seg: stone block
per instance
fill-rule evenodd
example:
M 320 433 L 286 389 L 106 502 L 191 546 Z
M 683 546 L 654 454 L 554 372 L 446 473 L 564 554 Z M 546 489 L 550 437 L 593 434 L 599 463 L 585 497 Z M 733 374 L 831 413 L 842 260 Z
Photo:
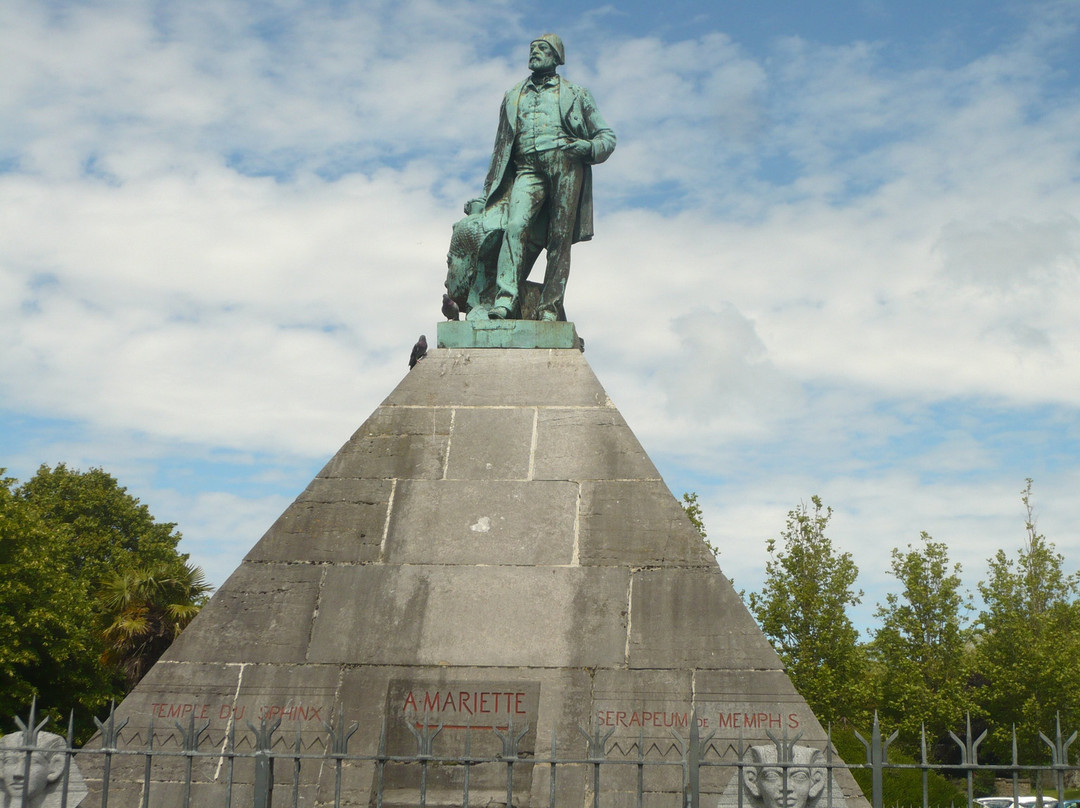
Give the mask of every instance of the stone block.
M 631 604 L 631 625 L 628 662 L 630 668 L 661 668 L 738 669 L 781 670 L 783 665 L 729 582 L 718 569 L 709 570 L 666 568 L 635 571 L 633 576 Z
M 353 436 L 434 435 L 449 436 L 453 417 L 452 409 L 447 407 L 424 407 L 380 406 L 361 426 Z
M 479 486 L 467 481 L 401 481 L 397 486 L 387 538 L 385 560 L 389 563 L 420 564 L 470 564 L 543 565 L 570 564 L 573 554 L 577 485 L 561 482 L 532 483 L 492 481 Z
M 556 777 L 555 798 L 551 797 L 550 767 L 539 766 L 534 769 L 531 795 L 529 806 L 593 806 L 591 788 L 593 775 L 592 766 L 587 764 L 565 764 L 559 766 Z M 577 751 L 579 756 L 584 758 L 584 739 L 578 734 L 578 739 L 582 743 Z
M 631 724 L 629 720 L 630 711 L 687 711 L 691 709 L 695 690 L 693 673 L 689 668 L 677 669 L 638 670 L 624 669 L 600 669 L 595 672 L 592 690 L 592 716 L 599 727 L 606 729 L 615 728 L 617 735 L 636 736 L 641 723 Z M 624 716 L 618 717 L 614 712 L 623 712 Z M 652 728 L 666 729 L 661 726 Z
M 384 407 L 378 407 L 318 474 L 309 489 L 328 478 L 361 479 L 389 479 L 397 477 L 441 478 L 445 460 L 445 453 L 452 417 L 452 409 L 436 407 Z
M 323 568 L 317 565 L 244 562 L 232 575 L 163 656 L 165 661 L 275 663 L 300 663 L 304 661 Z
M 341 480 L 320 480 L 322 484 L 310 486 L 279 518 L 246 557 L 244 561 L 317 562 L 359 563 L 377 560 L 385 526 L 392 482 L 387 480 L 353 480 L 348 494 L 342 492 L 339 500 L 333 490 Z M 336 501 L 320 501 L 333 496 Z
M 370 480 L 350 478 L 326 478 L 316 477 L 296 499 L 296 503 L 313 504 L 333 504 L 346 503 L 385 508 L 392 486 L 390 480 Z
M 283 753 L 294 751 L 298 736 L 303 754 L 324 754 L 327 749 L 327 733 L 323 722 L 330 724 L 336 709 L 340 669 L 338 665 L 261 665 L 245 666 L 228 715 L 223 709 L 218 717 L 224 717 L 235 726 L 235 750 L 241 753 L 250 753 L 257 748 L 256 738 L 250 727 L 260 728 L 264 720 L 268 726 L 280 719 L 281 723 L 274 737 L 273 750 Z M 244 775 L 238 781 L 250 782 Z
M 661 480 L 658 472 L 617 410 L 605 408 L 578 408 L 572 409 L 548 408 L 539 410 L 533 478 L 539 480 Z
M 426 359 L 409 372 L 382 405 L 433 406 L 565 406 L 610 406 L 607 395 L 579 350 L 441 349 L 429 352 Z
M 231 704 L 237 688 L 242 665 L 234 663 L 202 663 L 166 660 L 155 664 L 117 709 L 118 719 L 127 719 L 128 724 L 121 732 L 121 738 L 131 742 L 135 747 L 145 745 L 147 738 L 145 732 L 152 720 L 158 730 L 173 732 L 177 721 L 186 722 L 189 717 L 197 717 L 199 721 L 216 716 L 220 705 Z
M 608 666 L 624 663 L 626 635 L 625 597 L 629 580 L 629 569 L 556 567 L 450 567 L 409 565 L 398 567 L 337 567 L 328 569 L 323 598 L 314 624 L 309 661 L 334 663 L 362 659 L 374 664 L 462 665 L 555 667 Z
M 558 736 L 560 756 L 583 755 L 582 740 L 576 727 L 587 722 L 591 684 L 591 674 L 585 669 L 418 666 L 364 666 L 343 669 L 340 692 L 345 727 L 354 722 L 361 728 L 348 747 L 351 755 L 374 755 L 384 726 L 388 736 L 388 752 L 399 749 L 393 738 L 404 739 L 404 751 L 415 751 L 416 740 L 403 726 L 408 713 L 401 684 L 414 681 L 413 701 L 421 702 L 426 694 L 497 690 L 522 694 L 522 707 L 531 728 L 521 742 L 530 757 L 550 754 L 553 733 Z M 451 710 L 439 713 L 445 727 L 435 739 L 434 753 L 453 756 L 463 754 L 465 732 Z M 476 802 L 478 793 L 500 791 L 505 796 L 505 767 L 499 765 L 492 773 L 477 765 L 470 773 L 470 804 Z M 375 772 L 368 764 L 347 763 L 341 768 L 344 790 L 353 796 L 369 793 Z M 428 780 L 450 804 L 461 804 L 463 770 L 449 765 L 441 779 Z M 501 741 L 491 730 L 475 729 L 470 732 L 469 748 L 474 756 L 494 756 L 502 752 Z M 402 782 L 403 772 L 387 776 L 388 797 L 413 805 L 417 804 L 415 792 Z M 560 796 L 572 780 L 583 786 L 583 778 L 571 776 L 569 767 L 560 773 Z M 529 786 L 521 779 L 531 767 L 526 760 L 515 780 L 515 790 L 525 795 Z M 324 769 L 320 794 L 332 794 L 332 768 Z M 532 795 L 543 794 L 540 804 L 547 804 L 547 780 L 543 792 L 536 791 L 536 778 L 539 768 L 532 771 Z M 580 804 L 580 786 L 575 792 Z M 486 723 L 478 716 L 476 724 Z
M 116 710 L 116 725 L 126 722 L 120 731 L 117 746 L 127 752 L 139 752 L 149 748 L 152 732 L 155 749 L 176 752 L 183 749 L 182 729 L 201 728 L 206 721 L 213 723 L 222 705 L 230 704 L 236 689 L 241 665 L 164 662 L 154 666 Z M 142 783 L 146 758 L 136 753 L 113 756 L 110 763 L 113 782 Z M 185 776 L 186 761 L 181 757 L 162 756 L 154 759 L 153 773 L 156 778 L 178 780 Z M 88 780 L 100 779 L 104 760 L 102 755 L 90 751 L 77 757 L 79 768 Z M 217 757 L 199 757 L 193 760 L 193 781 L 205 782 L 213 779 L 217 764 Z M 223 736 L 218 727 L 210 726 L 203 735 L 202 751 L 219 747 Z M 87 745 L 87 750 L 95 750 L 99 745 L 92 743 Z
M 694 679 L 692 670 L 621 670 L 596 671 L 593 691 L 592 716 L 596 726 L 604 733 L 612 732 L 607 746 L 609 760 L 636 761 L 641 749 L 649 760 L 678 759 L 678 748 L 673 734 L 687 739 L 694 719 Z M 680 772 L 665 766 L 649 767 L 647 789 L 681 791 L 681 779 L 674 776 Z M 607 778 L 609 788 L 616 791 L 636 791 L 636 770 L 631 766 L 613 766 Z M 700 726 L 706 734 L 701 717 L 697 716 Z
M 580 519 L 579 557 L 581 564 L 630 564 L 636 566 L 714 566 L 717 561 L 663 481 L 619 481 L 591 481 L 583 483 Z
M 440 479 L 443 475 L 448 439 L 447 435 L 358 435 L 353 437 L 320 472 L 319 476 L 327 478 L 410 479 Z
M 698 700 L 702 710 L 710 716 L 712 728 L 717 730 L 718 738 L 732 741 L 739 737 L 756 742 L 768 742 L 766 730 L 778 736 L 786 731 L 790 737 L 801 732 L 805 741 L 825 741 L 825 732 L 802 697 L 797 693 L 786 674 L 780 670 L 755 671 L 749 670 L 699 670 L 696 680 Z
M 745 670 L 701 670 L 696 677 L 696 690 L 702 701 L 709 702 L 727 700 L 737 696 L 745 697 L 754 701 L 773 700 L 780 702 L 802 701 L 786 673 L 781 670 Z
M 459 408 L 454 411 L 453 430 L 446 473 L 447 479 L 476 481 L 493 480 L 528 480 L 536 410 L 532 408 L 484 408 Z
M 364 806 L 368 808 L 377 803 L 372 800 L 374 783 L 377 775 L 377 765 L 371 760 L 342 760 L 340 764 L 333 760 L 326 760 L 319 776 L 318 801 L 314 805 L 320 808 L 332 806 Z M 339 786 L 341 796 L 340 803 L 335 801 Z

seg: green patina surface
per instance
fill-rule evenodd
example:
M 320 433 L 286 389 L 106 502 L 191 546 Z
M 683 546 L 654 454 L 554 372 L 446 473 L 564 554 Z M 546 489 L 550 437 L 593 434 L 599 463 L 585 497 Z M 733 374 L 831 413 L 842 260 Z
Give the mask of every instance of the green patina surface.
M 439 323 L 437 329 L 437 347 L 442 348 L 478 348 L 571 349 L 581 347 L 573 322 L 549 322 L 533 320 L 490 320 L 486 321 L 449 321 Z

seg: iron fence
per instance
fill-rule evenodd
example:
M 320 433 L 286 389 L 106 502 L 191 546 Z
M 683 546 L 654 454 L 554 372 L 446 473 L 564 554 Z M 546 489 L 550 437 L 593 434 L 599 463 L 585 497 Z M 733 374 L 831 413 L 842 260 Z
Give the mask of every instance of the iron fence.
M 552 732 L 549 755 L 521 747 L 530 726 L 508 726 L 463 732 L 464 748 L 452 755 L 437 744 L 444 725 L 420 718 L 404 722 L 416 745 L 408 754 L 391 753 L 384 725 L 374 754 L 352 754 L 348 744 L 361 727 L 356 723 L 324 723 L 319 741 L 298 731 L 292 740 L 281 729 L 281 717 L 239 731 L 233 724 L 222 738 L 208 734 L 209 722 L 174 722 L 165 734 L 150 721 L 138 747 L 120 737 L 128 721 L 111 712 L 89 744 L 75 747 L 73 715 L 63 735 L 46 732 L 32 705 L 27 722 L 15 717 L 16 729 L 0 739 L 0 804 L 6 808 L 90 808 L 185 808 L 209 806 L 375 806 L 557 806 L 658 808 L 662 805 L 696 808 L 846 808 L 867 804 L 850 774 L 869 771 L 869 801 L 873 808 L 885 808 L 883 781 L 887 773 L 909 771 L 921 775 L 922 808 L 930 808 L 929 776 L 936 771 L 966 789 L 966 806 L 975 808 L 975 779 L 988 770 L 1009 783 L 1014 807 L 1030 778 L 1052 782 L 1045 799 L 1064 801 L 1067 777 L 1080 777 L 1080 766 L 1067 762 L 1076 731 L 1064 738 L 1059 722 L 1052 737 L 1040 732 L 1051 762 L 1021 763 L 1014 732 L 1011 764 L 979 764 L 978 749 L 987 732 L 973 738 L 969 719 L 965 737 L 950 733 L 958 748 L 958 764 L 929 762 L 923 737 L 921 760 L 913 763 L 890 762 L 888 752 L 898 733 L 884 737 L 875 716 L 869 739 L 855 733 L 866 752 L 864 761 L 841 761 L 829 736 L 816 748 L 800 745 L 801 736 L 777 736 L 767 730 L 768 744 L 718 742 L 713 732 L 703 736 L 695 719 L 684 734 L 670 729 L 670 739 L 662 743 L 644 736 L 612 738 L 614 730 L 577 728 L 577 739 L 560 739 Z M 764 786 L 766 775 L 776 780 L 771 798 Z M 798 791 L 800 782 L 817 783 Z

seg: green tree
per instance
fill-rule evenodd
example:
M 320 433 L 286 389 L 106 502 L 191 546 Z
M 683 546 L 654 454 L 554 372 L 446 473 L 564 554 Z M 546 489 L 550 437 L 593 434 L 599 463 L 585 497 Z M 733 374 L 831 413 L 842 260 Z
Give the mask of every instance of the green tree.
M 1075 661 L 1080 655 L 1080 607 L 1077 603 L 1078 575 L 1065 573 L 1063 557 L 1057 553 L 1053 544 L 1037 531 L 1032 500 L 1032 479 L 1028 479 L 1020 497 L 1025 509 L 1025 543 L 1012 560 L 1001 549 L 989 561 L 989 576 L 978 586 L 985 605 L 977 620 L 977 654 L 981 685 L 976 696 L 991 729 L 986 745 L 988 753 L 1005 762 L 1011 758 L 1011 728 L 1015 725 L 1021 761 L 1044 760 L 1048 754 L 1045 745 L 1037 738 L 1040 731 L 1052 736 L 1056 716 L 1060 714 L 1063 728 L 1080 723 L 1080 682 L 1075 675 Z
M 831 508 L 823 508 L 820 498 L 813 496 L 813 512 L 804 504 L 789 512 L 786 527 L 781 536 L 784 549 L 777 551 L 777 540 L 769 538 L 765 585 L 761 592 L 748 595 L 750 609 L 782 659 L 795 686 L 823 722 L 865 722 L 869 698 L 866 657 L 858 642 L 858 633 L 848 615 L 848 608 L 861 602 L 862 592 L 854 588 L 859 573 L 849 553 L 836 553 L 825 531 L 832 513 Z
M 91 721 L 111 700 L 126 694 L 125 678 L 131 671 L 130 648 L 122 645 L 120 632 L 113 630 L 107 638 L 119 646 L 109 647 L 104 630 L 117 622 L 117 612 L 106 612 L 102 583 L 116 576 L 134 576 L 138 570 L 151 570 L 155 580 L 183 580 L 189 573 L 186 556 L 176 551 L 180 535 L 173 524 L 156 522 L 148 509 L 100 468 L 83 473 L 60 464 L 53 468 L 42 465 L 33 478 L 21 485 L 0 473 L 0 635 L 0 715 L 24 714 L 33 696 L 52 718 L 66 721 L 67 711 L 75 708 L 81 737 L 92 727 Z M 177 618 L 172 625 L 156 624 L 150 631 L 160 637 L 145 648 L 146 657 L 180 628 L 205 598 L 205 584 L 198 582 L 186 607 L 171 593 L 160 603 L 174 607 L 164 615 Z
M 123 672 L 130 689 L 135 685 L 197 614 L 211 590 L 199 568 L 186 563 L 178 570 L 173 563 L 159 563 L 152 566 L 114 571 L 102 584 L 97 593 L 97 600 L 102 610 L 104 627 L 102 634 L 106 647 L 102 657 L 102 662 Z
M 961 728 L 971 706 L 969 684 L 971 663 L 969 650 L 970 638 L 963 612 L 971 607 L 961 587 L 960 564 L 950 564 L 946 544 L 935 541 L 924 531 L 919 548 L 909 545 L 905 553 L 894 547 L 892 554 L 892 573 L 902 585 L 902 593 L 886 595 L 886 604 L 878 607 L 876 615 L 881 624 L 867 650 L 880 672 L 878 688 L 882 723 L 900 731 L 900 741 L 912 753 L 919 751 L 921 728 L 925 725 L 932 754 L 943 761 L 955 748 L 948 734 Z
M 70 469 L 62 462 L 53 468 L 43 464 L 34 476 L 17 490 L 17 497 L 32 505 L 51 528 L 65 535 L 63 562 L 72 574 L 92 588 L 113 571 L 143 565 L 166 563 L 181 565 L 187 559 L 175 550 L 181 537 L 175 530 L 175 523 L 157 523 L 146 506 L 120 486 L 116 479 L 100 468 L 92 468 L 86 472 Z
M 67 713 L 73 708 L 87 720 L 120 693 L 118 678 L 98 662 L 104 647 L 99 633 L 95 631 L 93 608 L 82 585 L 59 560 L 64 557 L 63 534 L 53 529 L 30 504 L 14 495 L 15 479 L 3 476 L 0 469 L 0 638 L 0 717 L 24 714 L 34 696 L 53 719 L 65 721 Z

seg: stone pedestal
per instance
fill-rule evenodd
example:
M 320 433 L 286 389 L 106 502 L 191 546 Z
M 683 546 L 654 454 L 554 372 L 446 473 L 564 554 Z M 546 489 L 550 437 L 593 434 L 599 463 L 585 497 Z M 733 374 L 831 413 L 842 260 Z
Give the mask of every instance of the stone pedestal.
M 359 724 L 348 751 L 375 755 L 385 727 L 388 755 L 416 751 L 412 728 L 443 726 L 434 750 L 460 754 L 468 728 L 527 728 L 521 749 L 547 755 L 555 738 L 561 755 L 584 754 L 580 729 L 610 731 L 612 748 L 633 757 L 642 739 L 654 752 L 673 749 L 673 731 L 686 736 L 695 709 L 702 735 L 712 732 L 716 755 L 730 755 L 740 743 L 768 743 L 767 732 L 821 747 L 826 734 L 787 678 L 776 655 L 578 349 L 433 349 L 399 384 L 259 541 L 198 617 L 119 708 L 125 743 L 141 749 L 153 718 L 157 748 L 180 744 L 176 722 L 207 722 L 206 736 L 220 749 L 231 729 L 246 739 L 261 719 L 282 720 L 278 741 L 318 753 L 326 747 L 326 726 Z M 428 780 L 428 804 L 461 804 L 460 771 L 446 766 Z M 515 773 L 521 804 L 547 805 L 548 781 L 540 766 Z M 328 765 L 304 764 L 305 805 L 333 799 Z M 220 759 L 197 760 L 201 805 L 215 805 L 223 771 Z M 348 804 L 369 802 L 374 765 L 346 766 Z M 390 767 L 387 804 L 418 804 L 416 783 Z M 584 805 L 585 774 L 560 781 L 559 805 Z M 531 323 L 536 340 L 575 340 L 572 324 Z M 505 769 L 485 772 L 472 771 L 474 796 L 504 787 Z M 701 782 L 714 806 L 732 770 L 707 769 Z M 499 324 L 461 339 L 518 338 L 524 326 Z M 462 324 L 443 323 L 438 339 L 457 340 Z M 499 752 L 473 731 L 473 754 Z M 682 786 L 677 772 L 656 793 L 677 794 Z M 115 787 L 109 805 L 127 805 Z
M 553 322 L 530 320 L 465 320 L 442 322 L 437 325 L 437 348 L 485 348 L 558 349 L 581 348 L 573 322 Z

